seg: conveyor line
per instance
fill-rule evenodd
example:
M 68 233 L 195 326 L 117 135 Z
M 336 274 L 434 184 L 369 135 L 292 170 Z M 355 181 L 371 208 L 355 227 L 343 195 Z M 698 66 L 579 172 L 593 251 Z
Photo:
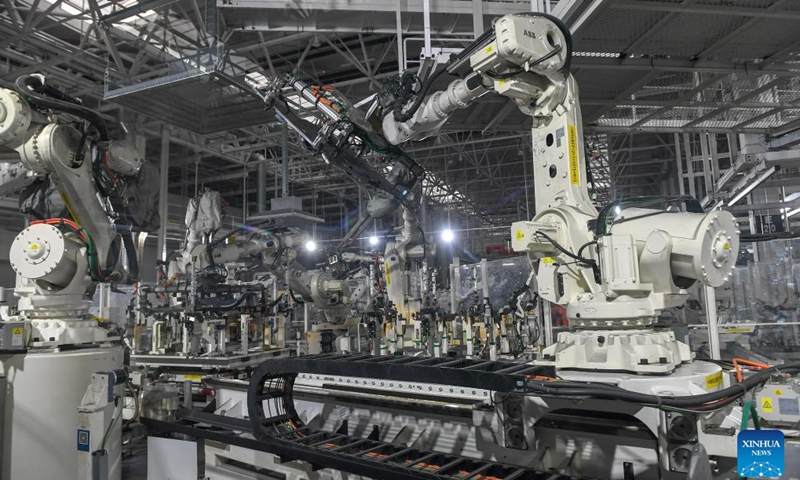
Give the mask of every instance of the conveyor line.
M 252 427 L 246 420 L 222 416 L 198 410 L 179 410 L 176 421 L 172 422 L 143 418 L 142 423 L 154 430 L 178 433 L 278 455 L 284 460 L 304 461 L 318 468 L 331 468 L 357 475 L 384 480 L 579 480 L 583 478 L 565 475 L 448 454 L 423 450 L 379 441 L 373 435 L 369 438 L 355 437 L 341 433 L 316 430 L 304 426 L 284 433 L 259 439 L 251 439 Z

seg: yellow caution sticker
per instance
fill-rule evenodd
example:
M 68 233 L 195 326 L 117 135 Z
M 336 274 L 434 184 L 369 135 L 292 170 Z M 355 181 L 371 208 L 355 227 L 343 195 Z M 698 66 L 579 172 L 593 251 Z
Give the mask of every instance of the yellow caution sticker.
M 773 399 L 772 399 L 768 397 L 763 397 L 761 400 L 761 408 L 764 413 L 772 413 L 773 411 L 773 403 L 774 405 Z
M 727 242 L 723 244 L 723 250 L 728 251 L 732 250 L 731 249 L 731 244 L 728 242 Z
M 732 327 L 723 329 L 724 334 L 725 333 L 751 333 L 753 329 L 746 327 Z
M 580 185 L 580 167 L 578 159 L 578 147 L 577 130 L 575 125 L 568 125 L 567 137 L 569 152 L 569 158 L 570 180 L 573 185 Z
M 75 221 L 79 225 L 83 225 L 79 217 L 73 207 L 69 199 L 64 192 L 61 192 L 60 195 L 67 209 L 71 216 Z
M 12 330 L 12 334 L 15 335 L 20 335 L 24 333 L 23 328 L 13 328 Z
M 774 391 L 776 396 L 781 396 L 783 393 L 781 389 L 777 389 L 777 387 Z
M 29 245 L 29 249 L 33 251 L 37 251 L 41 248 L 40 244 L 36 243 L 33 243 Z
M 505 85 L 506 81 L 501 79 L 497 81 L 499 87 L 503 87 Z
M 386 284 L 389 285 L 391 284 L 391 278 L 389 265 L 386 263 L 384 263 L 385 270 Z
M 521 230 L 517 230 L 515 234 L 516 241 L 520 241 L 524 239 L 525 235 L 523 231 Z
M 716 389 L 722 386 L 722 373 L 721 371 L 714 374 L 706 376 L 706 389 L 711 390 Z
M 485 53 L 490 54 L 488 53 L 492 53 L 494 49 L 493 50 L 493 45 L 490 45 L 485 48 Z
M 185 381 L 186 380 L 198 381 L 202 380 L 203 376 L 202 374 L 184 374 L 183 376 Z
M 542 258 L 541 262 L 545 264 L 552 264 L 556 263 L 554 258 L 550 257 L 546 257 Z

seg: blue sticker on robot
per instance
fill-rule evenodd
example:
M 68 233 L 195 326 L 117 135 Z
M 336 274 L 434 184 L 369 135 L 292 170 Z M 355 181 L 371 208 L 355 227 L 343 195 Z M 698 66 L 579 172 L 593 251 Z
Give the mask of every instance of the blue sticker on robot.
M 783 431 L 778 430 L 744 430 L 739 433 L 737 439 L 737 466 L 739 475 L 743 477 L 758 478 L 777 478 L 783 475 L 785 467 L 785 443 Z
M 77 447 L 78 451 L 90 452 L 90 434 L 89 430 L 79 429 L 77 431 Z

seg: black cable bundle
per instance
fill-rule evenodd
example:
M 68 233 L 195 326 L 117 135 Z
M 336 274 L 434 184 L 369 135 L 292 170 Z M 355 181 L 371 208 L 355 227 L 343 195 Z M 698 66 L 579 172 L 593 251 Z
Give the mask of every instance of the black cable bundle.
M 77 103 L 77 99 L 68 96 L 51 87 L 45 85 L 38 76 L 26 75 L 18 78 L 15 83 L 16 91 L 29 103 L 38 108 L 60 111 L 77 116 L 89 122 L 97 130 L 101 143 L 110 141 L 109 131 L 105 122 L 98 113 Z
M 733 403 L 751 390 L 758 387 L 769 380 L 773 374 L 795 374 L 800 373 L 800 364 L 785 364 L 762 370 L 749 377 L 740 383 L 721 390 L 704 394 L 687 396 L 663 396 L 644 394 L 635 392 L 611 385 L 596 383 L 587 383 L 567 381 L 563 382 L 530 381 L 527 386 L 530 392 L 542 395 L 582 397 L 617 400 L 650 406 L 665 407 L 671 407 L 702 412 L 713 411 Z

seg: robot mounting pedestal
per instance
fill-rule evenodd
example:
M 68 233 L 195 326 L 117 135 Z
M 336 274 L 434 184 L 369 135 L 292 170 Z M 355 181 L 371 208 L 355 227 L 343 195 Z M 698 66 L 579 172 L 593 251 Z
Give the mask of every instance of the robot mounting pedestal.
M 559 333 L 557 343 L 545 349 L 543 353 L 545 360 L 554 359 L 556 365 L 559 369 L 616 370 L 634 371 L 638 373 L 663 374 L 672 372 L 679 364 L 693 360 L 689 345 L 677 341 L 672 331 L 656 331 L 649 329 L 636 330 L 622 330 L 596 331 L 586 330 Z

